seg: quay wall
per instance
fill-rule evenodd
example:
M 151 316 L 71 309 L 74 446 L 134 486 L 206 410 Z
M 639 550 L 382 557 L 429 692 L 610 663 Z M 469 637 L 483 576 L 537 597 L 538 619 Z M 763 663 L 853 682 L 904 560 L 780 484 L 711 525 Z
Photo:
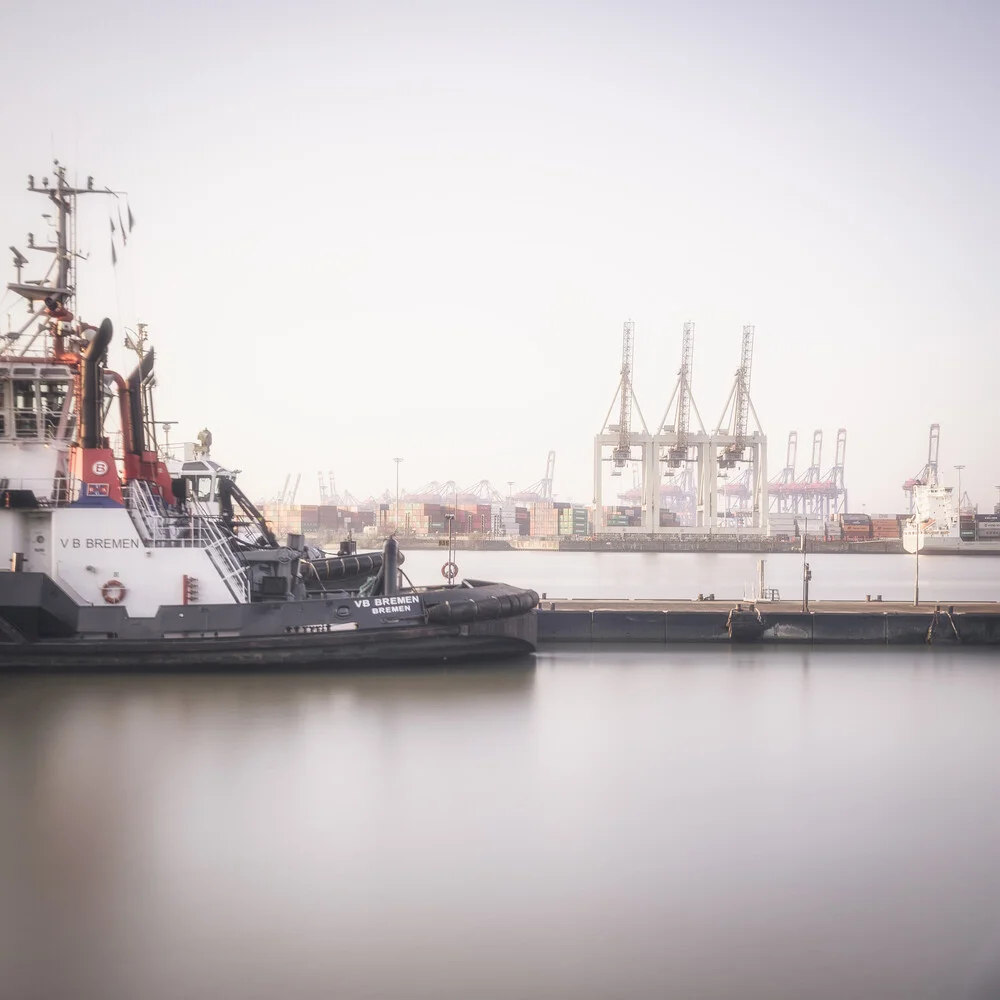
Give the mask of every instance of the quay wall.
M 537 613 L 539 646 L 555 643 L 644 643 L 648 644 L 758 642 L 768 644 L 864 645 L 1000 645 L 1000 611 L 950 612 L 926 610 L 882 612 L 868 611 L 760 611 L 759 626 L 750 637 L 732 637 L 730 630 L 730 610 L 643 610 L 546 608 L 544 604 Z

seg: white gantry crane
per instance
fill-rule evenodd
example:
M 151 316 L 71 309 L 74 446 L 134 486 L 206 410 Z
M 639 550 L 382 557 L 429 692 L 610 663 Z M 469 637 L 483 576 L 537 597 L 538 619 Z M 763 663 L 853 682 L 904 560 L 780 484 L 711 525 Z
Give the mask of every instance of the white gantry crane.
M 919 472 L 904 483 L 902 488 L 907 496 L 910 514 L 914 513 L 914 485 L 938 486 L 938 459 L 940 435 L 940 429 L 939 424 L 935 423 L 930 426 L 927 462 Z
M 652 531 L 654 512 L 659 505 L 655 494 L 659 479 L 658 475 L 650 473 L 656 466 L 651 437 L 645 422 L 633 390 L 634 322 L 628 319 L 623 325 L 622 360 L 618 385 L 600 432 L 595 437 L 595 529 L 598 533 L 604 529 L 603 489 L 604 463 L 611 462 L 611 476 L 621 476 L 623 469 L 632 461 L 640 461 L 644 472 L 643 495 L 644 522 L 643 530 Z M 634 408 L 642 430 L 633 430 L 632 420 Z M 617 423 L 611 423 L 612 415 L 617 410 Z M 610 456 L 604 454 L 610 448 Z
M 694 322 L 686 322 L 683 327 L 681 361 L 675 385 L 658 428 L 655 440 L 657 453 L 665 475 L 672 478 L 666 483 L 659 483 L 659 507 L 677 510 L 680 506 L 693 512 L 692 523 L 698 525 L 710 523 L 706 514 L 710 485 L 705 472 L 712 443 L 694 399 L 693 386 Z M 694 487 L 688 496 L 687 485 L 691 477 L 688 473 L 691 461 L 694 465 Z M 691 416 L 693 410 L 697 423 L 692 429 Z
M 734 382 L 715 433 L 718 468 L 728 471 L 738 463 L 749 462 L 747 510 L 749 526 L 766 534 L 769 507 L 766 468 L 766 439 L 752 401 L 750 390 L 754 336 L 754 325 L 745 325 L 743 329 L 740 365 L 736 372 Z M 711 498 L 709 515 L 718 510 L 718 488 L 715 484 L 715 497 Z M 752 416 L 753 422 L 752 431 L 749 423 Z
M 685 512 L 685 520 L 709 533 L 722 529 L 720 521 L 735 498 L 740 509 L 739 524 L 766 534 L 768 521 L 768 485 L 766 475 L 766 441 L 749 392 L 755 327 L 744 325 L 740 366 L 717 429 L 706 431 L 692 392 L 694 323 L 684 324 L 680 366 L 676 384 L 656 432 L 650 436 L 635 398 L 632 381 L 633 325 L 630 320 L 624 327 L 621 372 L 618 387 L 600 433 L 595 438 L 595 533 L 608 532 L 601 492 L 608 461 L 611 465 L 611 475 L 620 475 L 625 465 L 638 462 L 641 470 L 641 487 L 628 492 L 629 501 L 641 504 L 642 523 L 612 529 L 629 533 L 668 533 L 681 530 L 675 519 L 661 526 L 660 507 Z M 718 471 L 733 468 L 739 462 L 748 466 L 722 488 Z M 642 430 L 632 428 L 633 407 Z M 618 423 L 609 423 L 617 409 Z

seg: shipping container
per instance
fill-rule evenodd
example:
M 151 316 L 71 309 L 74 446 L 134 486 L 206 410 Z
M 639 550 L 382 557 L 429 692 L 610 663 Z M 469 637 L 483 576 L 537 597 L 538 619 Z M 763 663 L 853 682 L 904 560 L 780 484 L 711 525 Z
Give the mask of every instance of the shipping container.
M 866 526 L 870 525 L 870 518 L 865 514 L 841 514 L 841 522 L 844 526 L 851 525 L 857 526 L 862 525 Z

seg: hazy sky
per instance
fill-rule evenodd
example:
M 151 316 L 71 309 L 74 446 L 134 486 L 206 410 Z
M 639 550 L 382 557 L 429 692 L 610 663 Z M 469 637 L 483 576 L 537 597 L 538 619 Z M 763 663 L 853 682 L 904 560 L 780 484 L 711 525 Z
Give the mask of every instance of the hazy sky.
M 394 486 L 397 455 L 407 488 L 433 479 L 526 484 L 542 476 L 548 449 L 557 451 L 556 494 L 583 502 L 592 499 L 592 443 L 617 386 L 623 320 L 636 321 L 636 393 L 648 423 L 659 421 L 675 380 L 683 321 L 696 322 L 694 397 L 707 423 L 718 420 L 738 361 L 742 324 L 756 325 L 752 396 L 770 443 L 770 472 L 781 469 L 788 431 L 799 431 L 801 472 L 814 428 L 826 431 L 828 466 L 837 426 L 848 429 L 847 477 L 852 509 L 902 510 L 901 482 L 924 464 L 929 423 L 941 423 L 941 466 L 982 505 L 993 505 L 1000 476 L 998 373 L 1000 150 L 995 107 L 1000 63 L 1000 4 L 993 2 L 474 3 L 126 2 L 16 4 L 6 12 L 0 214 L 3 244 L 22 244 L 43 203 L 23 192 L 26 174 L 46 174 L 55 155 L 78 174 L 127 191 L 138 224 L 115 272 L 110 269 L 106 203 L 81 212 L 81 245 L 93 253 L 80 275 L 84 318 L 148 323 L 159 353 L 158 417 L 177 420 L 173 441 L 210 427 L 219 461 L 244 470 L 241 483 L 254 496 L 274 495 L 288 472 L 302 472 L 301 502 L 317 501 L 316 470 L 334 470 L 338 485 L 362 496 Z

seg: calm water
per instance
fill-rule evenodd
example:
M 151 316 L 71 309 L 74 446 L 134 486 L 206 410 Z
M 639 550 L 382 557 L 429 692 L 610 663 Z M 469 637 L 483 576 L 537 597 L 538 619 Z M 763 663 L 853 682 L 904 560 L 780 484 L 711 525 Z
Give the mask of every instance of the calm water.
M 540 654 L 532 665 L 326 675 L 0 679 L 0 997 L 4 1000 L 179 1000 L 183 998 L 422 998 L 440 1000 L 715 998 L 919 1000 L 1000 997 L 1000 656 L 984 650 L 725 650 L 682 647 L 670 650 L 565 648 Z
M 758 559 L 765 558 L 766 586 L 777 588 L 784 599 L 802 597 L 802 554 L 795 554 L 534 552 L 467 552 L 456 554 L 461 576 L 499 580 L 531 587 L 552 597 L 617 597 L 693 599 L 700 593 L 737 598 L 752 594 L 756 584 Z M 916 557 L 906 555 L 806 554 L 813 575 L 809 591 L 814 600 L 864 600 L 866 594 L 882 594 L 885 600 L 913 600 Z M 921 600 L 946 602 L 1000 600 L 1000 556 L 921 556 L 919 564 Z M 440 569 L 447 551 L 407 551 L 404 567 L 414 583 L 441 583 Z

